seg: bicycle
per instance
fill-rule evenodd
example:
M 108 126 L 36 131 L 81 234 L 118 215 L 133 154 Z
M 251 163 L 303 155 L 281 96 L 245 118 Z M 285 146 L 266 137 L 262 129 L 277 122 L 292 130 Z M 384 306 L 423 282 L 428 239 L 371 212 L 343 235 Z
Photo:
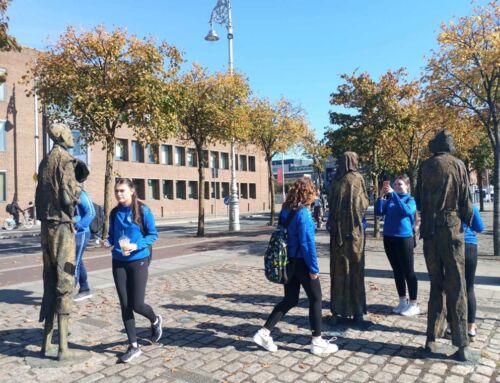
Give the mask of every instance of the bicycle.
M 23 227 L 27 229 L 33 228 L 34 224 L 34 220 L 27 211 L 24 211 L 22 215 L 20 215 L 20 220 L 18 228 L 19 227 Z M 3 224 L 4 229 L 9 231 L 14 229 L 15 227 L 16 229 L 16 223 L 14 219 L 10 217 L 4 220 L 4 226 Z

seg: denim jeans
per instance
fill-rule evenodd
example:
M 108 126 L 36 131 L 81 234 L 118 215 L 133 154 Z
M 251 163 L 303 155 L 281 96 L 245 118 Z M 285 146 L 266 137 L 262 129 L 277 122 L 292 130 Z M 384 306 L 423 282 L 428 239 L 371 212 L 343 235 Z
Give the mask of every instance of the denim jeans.
M 88 244 L 90 237 L 90 232 L 88 231 L 76 232 L 76 258 L 75 283 L 75 287 L 78 283 L 80 285 L 79 292 L 86 291 L 90 290 L 88 283 L 87 271 L 83 262 L 83 254 Z

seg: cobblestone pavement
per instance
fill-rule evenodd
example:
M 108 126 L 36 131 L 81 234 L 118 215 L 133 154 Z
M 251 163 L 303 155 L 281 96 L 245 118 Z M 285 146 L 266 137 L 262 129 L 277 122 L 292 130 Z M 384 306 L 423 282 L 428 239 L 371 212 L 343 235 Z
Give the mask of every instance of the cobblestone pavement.
M 94 298 L 75 305 L 72 317 L 70 341 L 73 347 L 89 351 L 91 357 L 84 362 L 60 367 L 53 363 L 43 368 L 33 367 L 40 360 L 41 326 L 36 320 L 40 301 L 39 289 L 32 294 L 28 288 L 12 288 L 8 299 L 0 300 L 0 382 L 60 381 L 93 382 L 372 382 L 500 382 L 500 342 L 498 276 L 500 261 L 492 260 L 481 263 L 478 273 L 482 286 L 478 291 L 478 334 L 471 347 L 481 353 L 481 363 L 475 366 L 459 364 L 448 360 L 422 359 L 419 353 L 425 340 L 426 306 L 429 290 L 422 259 L 417 254 L 416 265 L 419 277 L 419 299 L 423 313 L 415 318 L 392 315 L 391 310 L 397 299 L 388 264 L 382 252 L 380 240 L 370 240 L 367 245 L 367 272 L 366 285 L 370 327 L 363 331 L 346 327 L 331 328 L 324 324 L 325 336 L 336 336 L 340 351 L 326 358 L 309 354 L 310 334 L 307 313 L 307 299 L 302 296 L 298 307 L 291 310 L 272 334 L 279 348 L 278 352 L 271 354 L 260 349 L 250 339 L 259 328 L 281 296 L 281 286 L 268 283 L 263 275 L 261 252 L 265 243 L 228 251 L 224 249 L 192 255 L 181 267 L 172 268 L 173 259 L 155 260 L 159 268 L 165 267 L 165 272 L 153 275 L 149 281 L 147 300 L 164 319 L 164 334 L 158 345 L 147 342 L 150 331 L 148 322 L 142 316 L 137 319 L 143 354 L 131 364 L 117 364 L 117 356 L 127 348 L 115 287 L 109 286 L 94 290 Z M 328 313 L 330 283 L 328 275 L 327 236 L 323 233 L 318 236 L 325 318 Z M 212 261 L 203 263 L 213 254 L 219 255 Z

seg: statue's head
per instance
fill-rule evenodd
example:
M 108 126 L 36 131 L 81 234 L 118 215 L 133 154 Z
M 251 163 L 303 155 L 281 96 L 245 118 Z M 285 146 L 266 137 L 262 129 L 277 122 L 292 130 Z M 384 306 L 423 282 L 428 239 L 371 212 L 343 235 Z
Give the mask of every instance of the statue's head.
M 454 147 L 453 138 L 450 132 L 445 129 L 437 133 L 433 139 L 429 141 L 428 145 L 429 149 L 433 154 L 440 153 L 450 153 L 454 152 L 455 148 Z
M 337 167 L 336 178 L 339 179 L 349 172 L 354 172 L 358 171 L 358 157 L 357 153 L 350 151 L 345 151 L 339 158 L 337 163 Z
M 48 130 L 49 136 L 55 143 L 64 145 L 66 148 L 70 148 L 74 147 L 74 142 L 72 133 L 70 128 L 65 124 L 59 123 L 55 123 L 51 125 Z
M 89 170 L 86 164 L 82 161 L 77 159 L 76 161 L 75 168 L 75 177 L 77 181 L 77 182 L 82 183 L 86 180 L 89 174 Z

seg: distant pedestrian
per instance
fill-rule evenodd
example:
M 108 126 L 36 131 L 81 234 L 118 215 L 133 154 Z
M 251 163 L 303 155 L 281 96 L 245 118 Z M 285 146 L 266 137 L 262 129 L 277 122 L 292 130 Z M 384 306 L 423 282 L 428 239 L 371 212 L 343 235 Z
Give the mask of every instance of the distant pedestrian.
M 326 355 L 337 351 L 339 347 L 321 337 L 322 311 L 322 296 L 316 250 L 314 225 L 309 208 L 315 197 L 315 188 L 310 178 L 304 177 L 297 180 L 289 191 L 279 218 L 279 222 L 285 222 L 290 214 L 294 214 L 287 228 L 287 251 L 289 262 L 287 268 L 288 282 L 284 286 L 284 299 L 276 305 L 262 328 L 254 335 L 253 340 L 259 345 L 271 352 L 277 351 L 277 347 L 272 338 L 270 332 L 289 310 L 297 305 L 299 300 L 300 289 L 301 285 L 306 292 L 309 302 L 309 320 L 312 333 L 312 339 L 310 349 L 314 355 Z
M 324 209 L 323 208 L 323 204 L 320 191 L 318 189 L 316 192 L 316 196 L 313 203 L 313 214 L 317 229 L 321 229 L 322 225 L 323 217 L 323 213 Z
M 79 285 L 79 291 L 74 297 L 74 301 L 79 301 L 93 297 L 92 296 L 89 285 L 87 272 L 83 260 L 83 255 L 90 239 L 90 229 L 89 227 L 95 216 L 95 211 L 91 200 L 88 193 L 82 188 L 79 201 L 76 207 L 75 226 L 76 259 L 75 263 L 76 267 L 75 274 L 75 286 Z M 78 182 L 83 183 L 86 179 L 89 173 L 87 167 L 82 161 L 78 161 L 75 170 L 75 177 Z
M 476 268 L 477 268 L 478 254 L 477 238 L 476 233 L 481 233 L 484 229 L 484 224 L 482 220 L 477 206 L 473 206 L 473 218 L 471 226 L 469 226 L 462 221 L 464 233 L 465 251 L 465 277 L 467 294 L 468 326 L 468 334 L 471 341 L 476 335 L 476 325 L 475 321 L 476 317 L 476 301 L 474 288 Z M 448 324 L 447 334 L 451 335 L 451 330 Z M 448 323 L 452 319 L 448 316 Z
M 115 195 L 118 205 L 111 211 L 110 218 L 108 239 L 102 243 L 106 247 L 113 246 L 112 255 L 112 270 L 121 308 L 123 320 L 129 343 L 128 351 L 120 357 L 121 361 L 127 363 L 139 356 L 141 352 L 137 342 L 134 312 L 142 315 L 150 320 L 152 333 L 151 340 L 156 343 L 162 336 L 162 316 L 156 315 L 151 307 L 144 302 L 148 275 L 149 260 L 151 255 L 151 247 L 158 237 L 153 214 L 147 206 L 138 200 L 136 191 L 133 182 L 127 178 L 122 178 L 115 181 Z
M 389 180 L 385 183 L 376 202 L 375 209 L 375 214 L 385 216 L 384 222 L 383 235 L 384 247 L 387 257 L 392 268 L 399 298 L 399 303 L 393 310 L 394 313 L 406 316 L 418 315 L 421 312 L 417 302 L 418 281 L 414 270 L 414 234 L 413 227 L 415 223 L 416 205 L 414 198 L 409 194 L 410 184 L 409 178 L 405 176 L 397 176 L 394 182 L 394 190 L 390 185 Z M 409 299 L 406 293 L 406 288 L 408 285 Z

